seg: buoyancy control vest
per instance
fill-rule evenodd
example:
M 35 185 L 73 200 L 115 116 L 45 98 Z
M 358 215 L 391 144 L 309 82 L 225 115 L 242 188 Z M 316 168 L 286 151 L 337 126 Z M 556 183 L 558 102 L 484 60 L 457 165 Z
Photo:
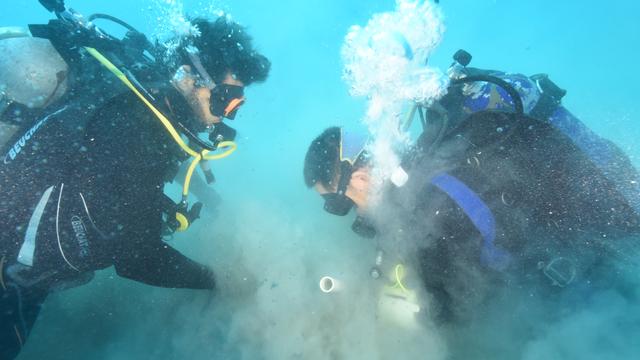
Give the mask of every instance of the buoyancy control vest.
M 425 130 L 417 142 L 422 151 L 433 149 L 444 135 L 450 133 L 467 121 L 472 114 L 488 110 L 520 113 L 550 124 L 565 136 L 590 159 L 597 171 L 608 179 L 614 189 L 621 194 L 637 216 L 640 216 L 640 176 L 625 153 L 612 142 L 601 137 L 592 131 L 562 105 L 561 100 L 567 92 L 555 84 L 546 74 L 538 74 L 530 77 L 520 74 L 513 74 L 492 70 L 485 70 L 467 67 L 472 56 L 461 50 L 454 57 L 455 62 L 448 71 L 452 80 L 448 93 L 432 107 L 416 110 L 424 119 Z
M 571 282 L 577 271 L 593 265 L 600 249 L 621 254 L 624 250 L 612 239 L 637 235 L 640 228 L 638 174 L 626 155 L 614 144 L 596 135 L 561 105 L 561 99 L 565 92 L 550 81 L 546 75 L 528 76 L 467 68 L 467 64 L 455 64 L 449 94 L 431 107 L 414 109 L 419 113 L 425 130 L 417 142 L 416 149 L 407 156 L 409 167 L 417 165 L 423 159 L 442 154 L 443 148 L 457 148 L 466 150 L 450 153 L 450 171 L 430 174 L 426 183 L 444 193 L 461 209 L 482 238 L 480 257 L 484 264 L 497 270 L 506 269 L 514 258 L 523 254 L 536 254 L 522 261 L 532 261 L 556 285 L 564 286 Z M 519 223 L 534 225 L 518 235 L 518 219 L 512 219 L 516 208 L 528 209 L 527 221 Z M 538 231 L 549 241 L 540 246 L 516 241 L 528 237 L 526 232 Z M 606 258 L 604 250 L 599 254 Z

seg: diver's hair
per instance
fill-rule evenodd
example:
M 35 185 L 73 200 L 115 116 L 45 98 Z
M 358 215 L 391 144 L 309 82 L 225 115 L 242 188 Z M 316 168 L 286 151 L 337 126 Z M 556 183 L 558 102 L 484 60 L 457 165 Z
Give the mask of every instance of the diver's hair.
M 253 48 L 252 39 L 247 33 L 245 28 L 224 15 L 212 21 L 204 18 L 196 18 L 191 21 L 201 34 L 193 39 L 192 44 L 198 48 L 200 57 L 203 65 L 216 83 L 221 83 L 228 72 L 233 74 L 246 85 L 256 82 L 262 82 L 266 80 L 270 71 L 271 63 L 264 55 L 260 54 Z M 189 64 L 188 57 L 184 56 L 184 64 Z
M 327 129 L 320 135 L 312 141 L 306 155 L 304 165 L 304 178 L 306 186 L 310 188 L 319 183 L 327 188 L 331 188 L 334 180 L 338 173 L 338 169 L 340 160 L 340 152 L 341 130 L 339 127 L 332 127 Z

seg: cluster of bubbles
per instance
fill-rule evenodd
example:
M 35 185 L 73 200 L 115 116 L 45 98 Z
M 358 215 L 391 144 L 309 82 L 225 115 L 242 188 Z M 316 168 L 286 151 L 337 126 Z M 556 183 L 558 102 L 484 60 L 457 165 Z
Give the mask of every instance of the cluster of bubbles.
M 386 177 L 400 164 L 396 153 L 407 145 L 409 140 L 408 134 L 401 130 L 402 111 L 408 101 L 428 104 L 445 94 L 448 80 L 447 76 L 440 70 L 427 66 L 427 60 L 441 41 L 444 31 L 443 17 L 438 7 L 429 1 L 397 0 L 395 11 L 376 14 L 369 21 L 365 27 L 355 25 L 351 27 L 345 39 L 342 49 L 342 56 L 344 64 L 344 79 L 350 88 L 350 93 L 354 96 L 366 96 L 368 100 L 368 108 L 364 122 L 375 140 L 370 144 L 369 149 L 375 160 L 375 170 L 381 176 Z
M 170 64 L 177 59 L 177 50 L 184 46 L 188 39 L 200 36 L 200 30 L 190 21 L 190 17 L 211 17 L 230 16 L 218 6 L 217 1 L 210 1 L 198 4 L 198 10 L 189 16 L 185 13 L 183 0 L 152 0 L 152 4 L 148 9 L 153 15 L 153 23 L 156 24 L 152 37 L 165 49 L 162 55 L 164 61 Z

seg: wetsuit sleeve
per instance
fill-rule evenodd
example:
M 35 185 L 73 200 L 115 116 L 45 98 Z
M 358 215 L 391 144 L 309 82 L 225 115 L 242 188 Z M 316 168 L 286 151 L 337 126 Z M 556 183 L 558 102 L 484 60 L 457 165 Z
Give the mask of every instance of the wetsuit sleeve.
M 135 246 L 126 246 L 120 250 L 114 264 L 118 275 L 153 286 L 173 288 L 208 289 L 215 289 L 215 281 L 213 272 L 207 267 L 188 258 L 162 241 L 157 241 L 152 244 L 147 244 Z
M 433 315 L 438 322 L 451 323 L 465 319 L 474 310 L 474 291 L 481 291 L 475 281 L 484 271 L 479 262 L 480 254 L 480 235 L 460 208 L 445 194 L 431 187 L 430 191 L 421 194 L 424 203 L 434 205 L 419 209 L 413 224 L 420 230 L 420 240 L 425 245 L 417 253 L 418 259 L 418 270 L 424 286 L 433 298 Z
M 117 241 L 114 262 L 117 273 L 121 276 L 150 285 L 171 288 L 211 289 L 215 287 L 213 272 L 204 265 L 190 259 L 172 247 L 161 239 L 162 218 L 161 209 L 162 187 L 146 184 L 138 178 L 137 186 L 133 187 L 138 190 L 130 193 L 129 197 L 136 200 L 125 205 L 119 222 L 122 226 L 121 235 Z
M 161 203 L 163 196 L 161 182 L 155 184 L 146 182 L 143 177 L 130 177 L 130 183 L 135 185 L 121 190 L 132 201 L 120 205 L 120 214 L 113 214 L 122 228 L 117 243 L 115 254 L 114 263 L 117 273 L 124 277 L 150 285 L 171 288 L 214 289 L 215 284 L 213 274 L 207 267 L 192 260 L 182 254 L 161 239 L 162 220 Z
M 83 169 L 80 181 L 88 186 L 87 195 L 95 205 L 97 223 L 105 233 L 112 234 L 112 238 L 103 245 L 109 247 L 108 251 L 117 273 L 121 276 L 150 285 L 171 288 L 212 289 L 216 286 L 212 270 L 188 258 L 164 242 L 161 237 L 164 180 L 175 161 L 179 148 L 172 144 L 164 129 L 145 106 L 132 95 L 128 93 L 114 99 L 102 108 L 90 122 L 86 137 L 88 159 L 77 168 Z

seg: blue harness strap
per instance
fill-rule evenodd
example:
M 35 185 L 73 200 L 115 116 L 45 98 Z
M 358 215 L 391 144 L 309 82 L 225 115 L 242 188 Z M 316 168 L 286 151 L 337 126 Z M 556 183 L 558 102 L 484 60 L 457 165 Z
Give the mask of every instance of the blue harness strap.
M 481 255 L 481 259 L 484 264 L 494 269 L 499 270 L 505 269 L 510 260 L 510 256 L 502 250 L 496 247 L 494 243 L 496 235 L 495 224 L 495 219 L 491 211 L 478 195 L 465 184 L 457 178 L 446 173 L 442 173 L 431 179 L 431 183 L 449 196 L 464 212 L 482 236 L 483 240 Z
M 538 120 L 548 120 L 551 125 L 570 139 L 583 153 L 587 155 L 596 167 L 603 173 L 605 177 L 613 182 L 617 191 L 625 198 L 630 206 L 635 210 L 636 214 L 640 217 L 640 182 L 619 180 L 613 175 L 621 172 L 616 163 L 618 155 L 609 143 L 603 139 L 562 106 L 558 106 L 548 118 Z M 513 108 L 513 101 L 505 89 L 491 84 L 487 84 L 476 89 L 464 98 L 464 106 L 466 110 L 473 113 L 493 109 L 508 109 Z M 512 84 L 522 99 L 525 109 L 525 113 L 531 115 L 531 111 L 537 106 L 544 94 L 534 80 L 522 74 L 510 74 L 494 71 L 489 73 Z

